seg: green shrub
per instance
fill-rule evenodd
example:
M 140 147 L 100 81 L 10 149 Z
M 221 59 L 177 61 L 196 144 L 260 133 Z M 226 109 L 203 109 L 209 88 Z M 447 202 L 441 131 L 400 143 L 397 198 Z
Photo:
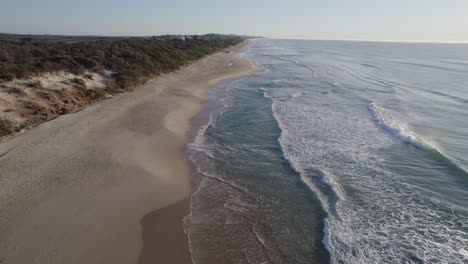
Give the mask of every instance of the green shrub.
M 136 38 L 87 41 L 77 40 L 69 42 L 54 41 L 32 38 L 27 41 L 18 41 L 0 38 L 0 82 L 11 80 L 15 78 L 26 78 L 43 72 L 66 71 L 76 74 L 82 74 L 87 70 L 103 73 L 105 69 L 113 71 L 116 75 L 116 82 L 120 89 L 127 88 L 141 83 L 156 75 L 169 72 L 177 69 L 202 57 L 227 47 L 240 43 L 243 39 L 236 37 L 223 37 L 212 35 L 195 36 L 184 41 L 173 39 L 168 36 L 148 38 Z
M 27 84 L 28 87 L 35 88 L 41 88 L 42 86 L 42 85 L 41 81 L 37 80 L 38 81 L 34 81 Z
M 86 87 L 86 83 L 83 79 L 77 78 L 73 78 L 71 81 L 71 83 L 75 84 L 77 86 L 82 88 Z
M 7 81 L 11 81 L 15 78 L 15 74 L 12 72 L 0 72 L 0 80 Z
M 10 122 L 12 121 L 6 119 L 0 118 L 0 137 L 2 137 L 13 133 L 15 129 L 14 126 L 13 122 Z
M 93 75 L 91 74 L 85 74 L 84 77 L 89 80 L 93 80 Z
M 99 64 L 96 60 L 89 58 L 88 58 L 81 56 L 75 56 L 74 58 L 73 56 L 73 61 L 87 69 L 91 69 L 99 65 Z

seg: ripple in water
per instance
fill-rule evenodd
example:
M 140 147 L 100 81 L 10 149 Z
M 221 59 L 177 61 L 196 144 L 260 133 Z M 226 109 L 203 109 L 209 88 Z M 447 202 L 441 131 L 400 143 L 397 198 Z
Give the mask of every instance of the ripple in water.
M 464 156 L 466 124 L 461 116 L 453 117 L 457 113 L 467 113 L 464 90 L 451 81 L 453 76 L 464 81 L 465 64 L 458 65 L 461 71 L 452 71 L 448 68 L 414 66 L 413 62 L 427 59 L 411 57 L 420 54 L 418 45 L 314 41 L 259 40 L 249 54 L 266 68 L 265 72 L 251 77 L 233 92 L 230 107 L 201 130 L 189 153 L 204 179 L 199 190 L 192 198 L 192 214 L 185 219 L 185 230 L 189 236 L 194 263 L 395 263 L 468 263 L 468 240 L 467 173 L 463 166 Z M 416 118 L 418 129 L 402 122 L 409 114 Z M 431 141 L 415 132 L 424 129 L 437 140 Z M 444 108 L 449 100 L 456 102 L 457 112 Z M 441 50 L 441 57 L 448 58 L 455 48 Z M 430 85 L 434 83 L 446 84 L 447 90 Z M 440 142 L 441 135 L 452 136 L 451 140 Z M 381 52 L 384 48 L 392 51 L 381 58 Z M 444 99 L 444 104 L 426 101 Z M 444 120 L 438 119 L 437 112 L 443 113 Z M 460 146 L 455 153 L 450 146 Z M 428 51 L 436 46 L 424 46 Z M 436 56 L 434 51 L 424 56 Z
M 367 106 L 371 116 L 365 115 L 366 105 L 361 103 L 362 112 L 351 113 L 342 99 L 332 95 L 325 99 L 329 103 L 324 106 L 317 102 L 316 95 L 309 97 L 292 98 L 285 95 L 292 93 L 300 93 L 301 89 L 278 87 L 264 88 L 265 96 L 272 100 L 272 109 L 282 131 L 280 141 L 286 157 L 308 186 L 318 195 L 329 215 L 324 221 L 325 225 L 323 242 L 332 255 L 332 261 L 339 263 L 402 263 L 406 262 L 427 263 L 462 263 L 466 261 L 465 248 L 468 243 L 467 234 L 467 218 L 444 205 L 440 202 L 418 194 L 417 187 L 407 183 L 382 166 L 382 161 L 388 156 L 383 154 L 383 150 L 399 142 L 393 139 L 399 139 L 418 148 L 430 148 L 404 126 L 387 117 L 382 109 L 373 104 Z M 379 128 L 386 129 L 394 138 L 382 133 Z

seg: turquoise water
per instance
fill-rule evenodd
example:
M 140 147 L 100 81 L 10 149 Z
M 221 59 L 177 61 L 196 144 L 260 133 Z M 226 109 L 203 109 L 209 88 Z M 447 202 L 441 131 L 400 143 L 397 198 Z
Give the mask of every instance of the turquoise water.
M 221 102 L 189 148 L 188 154 L 204 178 L 199 189 L 192 198 L 191 214 L 185 220 L 185 228 L 189 238 L 194 263 L 468 263 L 468 44 L 419 44 L 261 39 L 256 41 L 248 55 L 266 70 L 242 80 L 228 82 L 218 87 L 212 103 Z

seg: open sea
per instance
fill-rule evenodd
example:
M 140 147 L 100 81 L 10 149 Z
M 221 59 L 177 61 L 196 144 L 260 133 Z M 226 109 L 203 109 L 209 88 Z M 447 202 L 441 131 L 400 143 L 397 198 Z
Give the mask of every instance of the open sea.
M 188 155 L 203 178 L 198 190 L 192 197 L 191 214 L 184 219 L 184 227 L 189 239 L 193 261 L 197 264 L 345 263 L 468 263 L 468 44 L 430 44 L 257 39 L 247 55 L 266 70 L 243 79 L 227 81 L 211 91 L 209 122 L 202 127 L 189 147 Z

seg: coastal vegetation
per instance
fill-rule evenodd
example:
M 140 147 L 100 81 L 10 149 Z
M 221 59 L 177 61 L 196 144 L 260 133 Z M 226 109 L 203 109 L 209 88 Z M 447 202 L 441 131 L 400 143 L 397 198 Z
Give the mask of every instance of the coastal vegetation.
M 195 60 L 229 46 L 240 43 L 243 39 L 233 36 L 209 36 L 170 37 L 172 36 L 120 39 L 100 39 L 96 41 L 89 40 L 85 41 L 70 39 L 64 42 L 60 39 L 24 38 L 0 38 L 0 81 L 10 81 L 16 78 L 27 78 L 44 72 L 65 71 L 76 73 L 83 73 L 87 70 L 97 72 L 109 70 L 114 73 L 116 88 L 121 89 L 127 89 L 144 81 L 153 76 L 172 71 Z
M 130 38 L 35 36 L 0 35 L 0 139 L 61 115 L 75 111 L 95 101 L 120 93 L 129 91 L 153 77 L 176 70 L 205 56 L 242 42 L 243 38 L 235 36 L 214 35 L 190 36 L 169 36 Z
M 5 136 L 9 134 L 13 133 L 14 129 L 13 124 L 10 120 L 0 118 L 0 137 Z

